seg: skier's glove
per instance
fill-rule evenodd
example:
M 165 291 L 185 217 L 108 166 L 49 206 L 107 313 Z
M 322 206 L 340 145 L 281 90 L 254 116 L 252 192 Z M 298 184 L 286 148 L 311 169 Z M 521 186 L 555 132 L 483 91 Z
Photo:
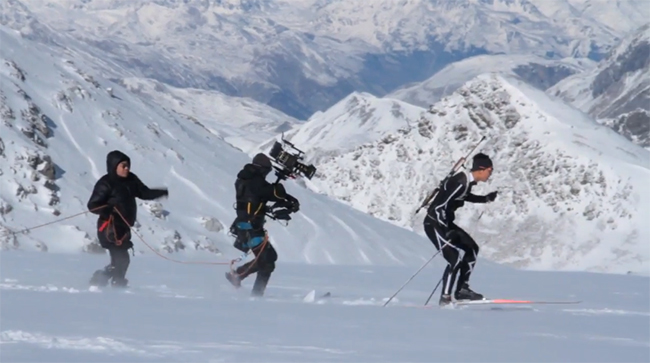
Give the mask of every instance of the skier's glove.
M 491 202 L 495 200 L 497 196 L 498 192 L 496 191 L 494 191 L 486 195 L 486 200 L 487 202 Z
M 458 238 L 459 236 L 459 235 L 458 231 L 454 229 L 451 229 L 447 231 L 445 235 L 446 239 L 450 242 Z

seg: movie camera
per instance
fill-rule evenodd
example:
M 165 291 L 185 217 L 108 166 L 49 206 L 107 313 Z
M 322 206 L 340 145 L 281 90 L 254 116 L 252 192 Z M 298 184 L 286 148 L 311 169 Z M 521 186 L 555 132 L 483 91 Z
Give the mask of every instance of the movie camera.
M 301 174 L 310 180 L 313 177 L 317 169 L 313 164 L 307 165 L 301 162 L 304 158 L 304 152 L 295 147 L 296 146 L 282 137 L 282 143 L 295 150 L 295 154 L 285 150 L 280 142 L 276 141 L 275 142 L 269 154 L 273 159 L 274 163 L 280 166 L 273 165 L 273 167 L 276 171 L 275 174 L 278 178 L 278 180 L 284 180 L 288 178 L 295 178 L 297 174 Z

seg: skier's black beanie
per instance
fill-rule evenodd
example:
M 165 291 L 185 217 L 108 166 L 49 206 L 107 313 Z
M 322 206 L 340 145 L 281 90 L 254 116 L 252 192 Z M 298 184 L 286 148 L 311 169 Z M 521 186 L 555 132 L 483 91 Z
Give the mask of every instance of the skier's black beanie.
M 492 160 L 487 155 L 482 153 L 477 153 L 473 158 L 473 162 L 471 171 L 475 171 L 485 169 L 491 168 L 493 167 Z

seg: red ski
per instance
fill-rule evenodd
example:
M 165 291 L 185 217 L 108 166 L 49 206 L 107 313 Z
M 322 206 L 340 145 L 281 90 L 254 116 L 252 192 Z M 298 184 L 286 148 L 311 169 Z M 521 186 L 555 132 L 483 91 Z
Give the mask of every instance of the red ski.
M 502 299 L 486 299 L 482 300 L 465 300 L 455 301 L 451 304 L 460 305 L 464 305 L 487 304 L 577 304 L 582 302 L 580 301 L 542 301 L 524 300 Z

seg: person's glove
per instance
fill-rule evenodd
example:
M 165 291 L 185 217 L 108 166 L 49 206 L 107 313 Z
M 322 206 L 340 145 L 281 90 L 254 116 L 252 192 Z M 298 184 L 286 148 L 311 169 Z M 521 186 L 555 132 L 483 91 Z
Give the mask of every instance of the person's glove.
M 103 220 L 108 220 L 113 212 L 115 207 L 117 204 L 117 200 L 114 198 L 110 198 L 107 202 L 105 207 L 101 209 L 100 218 Z
M 486 200 L 487 202 L 491 202 L 495 200 L 497 196 L 498 192 L 496 191 L 494 191 L 486 195 Z
M 288 200 L 290 204 L 288 207 L 288 208 L 291 213 L 295 213 L 299 211 L 300 209 L 300 204 L 298 200 L 294 197 L 290 195 L 287 195 L 286 199 Z

